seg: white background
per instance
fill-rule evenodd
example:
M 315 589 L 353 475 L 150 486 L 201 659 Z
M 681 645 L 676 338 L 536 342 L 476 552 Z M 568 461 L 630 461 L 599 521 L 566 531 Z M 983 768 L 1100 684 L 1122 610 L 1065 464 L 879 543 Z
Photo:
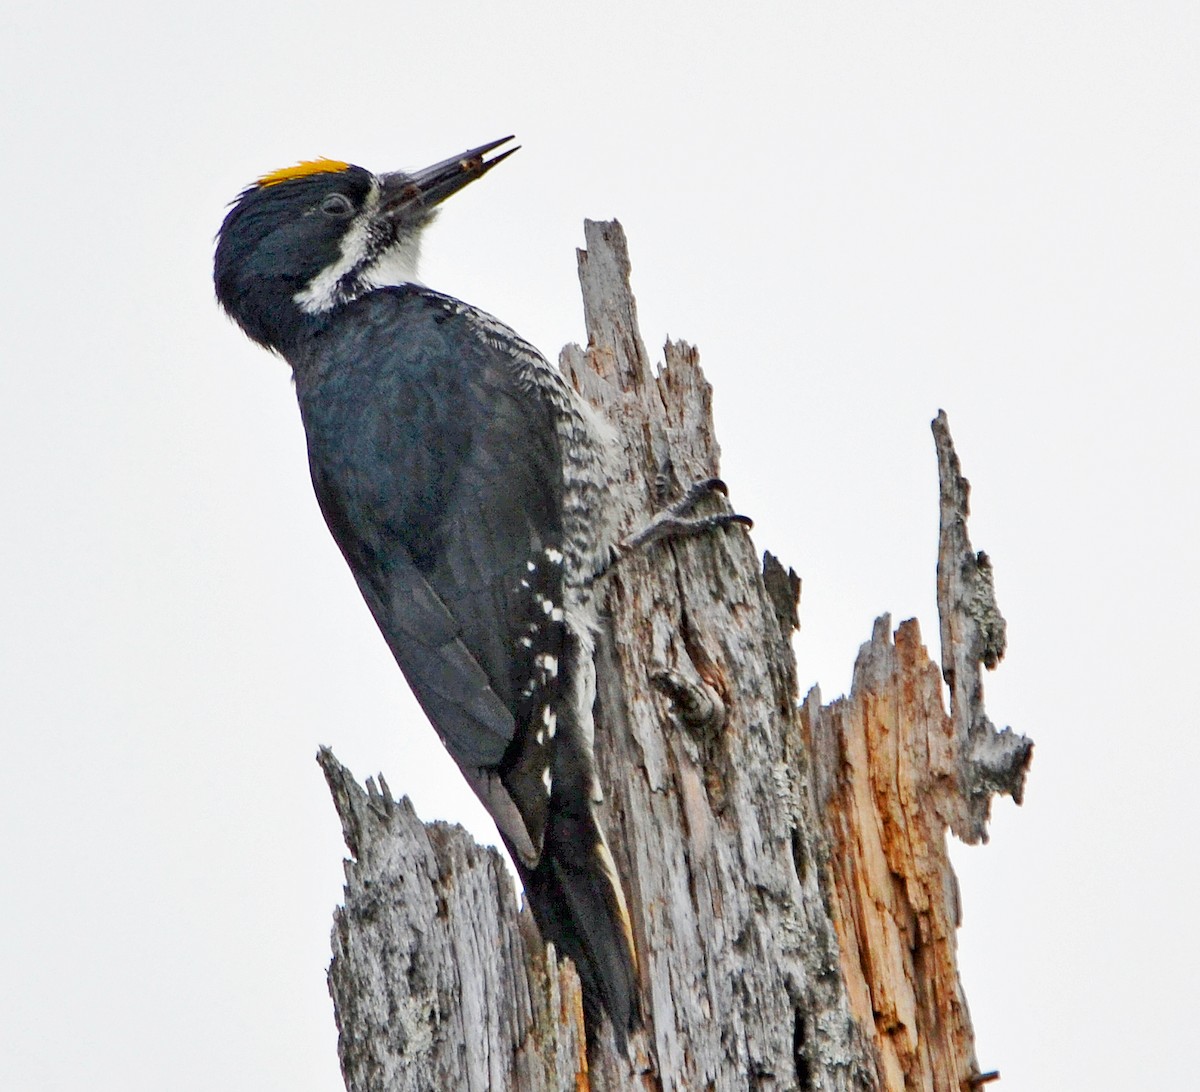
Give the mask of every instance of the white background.
M 993 557 L 1012 650 L 988 685 L 989 714 L 1037 741 L 1025 807 L 997 803 L 990 846 L 954 851 L 963 889 L 962 968 L 984 1069 L 1000 1068 L 1005 1089 L 1186 1088 L 1194 1083 L 1197 857 L 1194 829 L 1197 485 L 1200 22 L 1194 3 L 653 4 L 322 4 L 303 2 L 45 4 L 11 0 L 0 15 L 3 253 L 0 263 L 0 756 L 0 1088 L 14 1092 L 340 1088 L 325 969 L 344 846 L 313 752 L 325 742 L 362 778 L 378 769 L 428 817 L 458 818 L 487 838 L 489 829 L 416 710 L 313 504 L 287 367 L 248 343 L 214 308 L 210 249 L 227 201 L 261 172 L 323 154 L 381 170 L 419 166 L 513 131 L 524 150 L 450 204 L 427 238 L 424 280 L 496 313 L 549 354 L 583 335 L 574 259 L 583 217 L 622 219 L 629 236 L 644 335 L 653 353 L 668 333 L 701 346 L 735 505 L 756 518 L 755 539 L 803 575 L 800 679 L 836 696 L 877 613 L 919 617 L 935 654 L 936 467 L 928 422 L 944 406 L 973 492 L 972 539 Z

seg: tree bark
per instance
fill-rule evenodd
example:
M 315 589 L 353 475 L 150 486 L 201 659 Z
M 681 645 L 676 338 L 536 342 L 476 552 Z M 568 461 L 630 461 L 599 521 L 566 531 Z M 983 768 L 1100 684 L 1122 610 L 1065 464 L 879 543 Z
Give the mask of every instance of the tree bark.
M 1032 744 L 1007 730 L 998 734 L 983 712 L 979 665 L 994 666 L 1004 651 L 1004 623 L 995 606 L 989 562 L 966 539 L 967 490 L 941 414 L 934 425 L 942 487 L 938 583 L 943 675 L 951 690 L 951 713 L 913 620 L 892 633 L 885 615 L 859 654 L 851 695 L 824 707 L 815 688 L 800 704 L 790 635 L 798 623 L 799 579 L 768 553 L 760 567 L 747 534 L 739 527 L 653 546 L 622 561 L 605 580 L 607 625 L 598 652 L 597 755 L 607 799 L 601 817 L 626 888 L 638 946 L 645 1027 L 619 1057 L 607 1036 L 585 1053 L 578 979 L 543 946 L 497 850 L 479 848 L 461 828 L 419 822 L 407 800 L 394 801 L 381 777 L 363 790 L 327 750 L 320 755 L 349 846 L 345 906 L 336 912 L 330 973 L 344 1077 L 350 1092 L 444 1089 L 635 1089 L 962 1090 L 982 1083 L 956 965 L 957 887 L 945 850 L 946 828 L 972 842 L 983 838 L 992 793 L 1020 796 Z M 710 392 L 691 346 L 668 341 L 663 369 L 654 375 L 638 330 L 625 239 L 618 223 L 587 222 L 579 264 L 589 345 L 564 348 L 559 363 L 571 383 L 612 422 L 622 441 L 622 479 L 614 496 L 628 528 L 638 526 L 690 484 L 719 473 Z

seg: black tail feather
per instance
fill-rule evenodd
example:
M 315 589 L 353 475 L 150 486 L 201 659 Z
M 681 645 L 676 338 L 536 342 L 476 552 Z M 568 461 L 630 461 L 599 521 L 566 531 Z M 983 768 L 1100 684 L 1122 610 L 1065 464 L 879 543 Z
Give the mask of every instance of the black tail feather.
M 544 940 L 554 943 L 559 952 L 571 958 L 580 977 L 589 1046 L 595 1043 L 604 1015 L 609 1018 L 619 1051 L 624 1051 L 629 1033 L 640 1024 L 636 962 L 629 917 L 619 879 L 610 852 L 590 808 L 585 805 L 586 814 L 552 819 L 539 865 L 533 871 L 520 866 L 528 902 Z

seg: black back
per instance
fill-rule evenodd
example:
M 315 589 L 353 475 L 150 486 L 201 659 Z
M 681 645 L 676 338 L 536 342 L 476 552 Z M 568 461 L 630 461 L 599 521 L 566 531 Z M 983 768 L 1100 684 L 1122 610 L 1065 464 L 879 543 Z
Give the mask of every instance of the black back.
M 560 546 L 561 463 L 551 411 L 534 391 L 521 388 L 510 352 L 480 337 L 456 300 L 410 285 L 378 290 L 340 309 L 294 362 L 300 406 L 308 438 L 311 474 L 321 508 L 392 651 L 435 727 L 460 765 L 499 767 L 518 724 L 546 693 L 523 693 L 537 673 L 533 657 L 562 646 L 537 598 L 541 594 L 562 605 L 561 568 L 545 564 L 545 548 Z M 523 645 L 532 625 L 539 625 L 539 640 Z

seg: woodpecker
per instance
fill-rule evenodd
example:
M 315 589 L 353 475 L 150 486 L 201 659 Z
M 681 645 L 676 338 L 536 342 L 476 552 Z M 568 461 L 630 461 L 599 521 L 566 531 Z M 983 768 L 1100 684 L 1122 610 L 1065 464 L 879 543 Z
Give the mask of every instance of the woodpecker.
M 416 278 L 421 235 L 442 202 L 516 152 L 508 136 L 417 171 L 376 174 L 345 162 L 320 158 L 264 175 L 235 198 L 218 234 L 213 274 L 219 303 L 251 339 L 283 356 L 291 366 L 308 448 L 309 468 L 319 506 L 393 655 L 437 733 L 496 824 L 522 879 L 529 906 L 544 937 L 573 960 L 581 980 L 589 1043 L 606 1015 L 621 1048 L 639 1020 L 637 955 L 623 888 L 595 809 L 603 799 L 593 755 L 594 641 L 599 628 L 593 586 L 618 555 L 668 536 L 750 521 L 733 513 L 692 519 L 694 504 L 723 483 L 706 481 L 636 534 L 620 541 L 611 493 L 613 433 L 540 353 L 505 325 L 477 308 L 424 286 Z
M 235 199 L 218 234 L 213 274 L 219 303 L 251 339 L 283 356 L 292 368 L 318 504 L 395 659 L 440 738 L 495 821 L 520 874 L 542 936 L 573 960 L 582 983 L 590 1039 L 606 1013 L 620 1045 L 638 1021 L 636 953 L 623 889 L 594 807 L 602 798 L 593 757 L 595 579 L 612 559 L 616 538 L 606 501 L 608 429 L 541 354 L 496 318 L 416 281 L 420 237 L 442 202 L 518 150 L 487 156 L 513 139 L 507 136 L 416 172 L 375 173 L 329 158 L 305 162 L 262 176 Z

